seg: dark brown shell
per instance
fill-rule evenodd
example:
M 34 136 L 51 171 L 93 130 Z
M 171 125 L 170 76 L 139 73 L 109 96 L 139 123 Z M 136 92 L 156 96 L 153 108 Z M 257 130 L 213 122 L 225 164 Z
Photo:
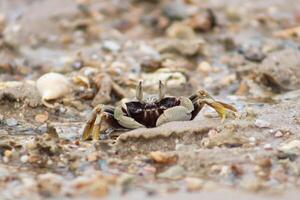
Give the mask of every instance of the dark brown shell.
M 124 114 L 134 119 L 138 122 L 146 126 L 147 127 L 154 127 L 156 126 L 156 122 L 158 118 L 163 112 L 165 110 L 172 107 L 177 106 L 180 104 L 180 100 L 178 98 L 174 97 L 166 97 L 159 101 L 154 103 L 148 104 L 150 103 L 144 103 L 136 101 L 134 101 L 126 103 L 127 109 L 126 111 L 123 107 L 123 110 Z

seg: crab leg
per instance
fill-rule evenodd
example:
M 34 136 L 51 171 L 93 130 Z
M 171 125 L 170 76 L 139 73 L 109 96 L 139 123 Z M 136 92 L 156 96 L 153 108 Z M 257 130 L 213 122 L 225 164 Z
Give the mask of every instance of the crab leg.
M 86 140 L 90 138 L 92 135 L 92 139 L 94 140 L 98 140 L 100 135 L 101 129 L 105 130 L 106 127 L 103 127 L 103 123 L 107 123 L 115 126 L 116 122 L 113 118 L 113 116 L 114 108 L 108 106 L 98 105 L 98 106 L 94 108 L 83 130 L 82 139 L 82 140 Z
M 94 123 L 94 125 L 92 131 L 92 139 L 95 140 L 99 140 L 101 125 L 102 122 L 105 116 L 105 113 L 102 113 L 98 114 Z
M 101 110 L 101 106 L 100 105 L 96 107 L 95 107 L 92 112 L 90 117 L 89 117 L 83 130 L 82 139 L 82 140 L 86 140 L 89 139 L 91 133 L 93 129 L 93 126 L 98 114 Z

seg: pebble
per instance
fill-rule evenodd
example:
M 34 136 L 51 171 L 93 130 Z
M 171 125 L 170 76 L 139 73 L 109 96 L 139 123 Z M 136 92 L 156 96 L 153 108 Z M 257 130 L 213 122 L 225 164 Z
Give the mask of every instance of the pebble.
M 250 137 L 248 138 L 249 142 L 251 145 L 255 145 L 257 141 L 255 137 L 251 136 L 253 137 Z
M 207 74 L 214 71 L 214 70 L 210 63 L 206 62 L 207 61 L 203 61 L 198 65 L 197 70 L 206 74 Z
M 197 191 L 201 189 L 202 188 L 204 183 L 202 179 L 190 177 L 186 178 L 185 180 L 187 184 L 187 186 L 186 187 L 189 192 L 193 191 Z
M 99 156 L 98 157 L 98 152 L 93 152 L 87 155 L 87 161 L 92 162 L 96 161 L 97 160 Z
M 195 15 L 191 18 L 190 19 L 189 23 L 194 30 L 201 32 L 206 32 L 212 30 L 217 24 L 217 20 L 215 15 L 213 11 L 209 9 L 205 13 L 204 11 L 200 12 L 196 15 Z
M 250 39 L 241 45 L 239 52 L 243 54 L 245 58 L 246 59 L 250 61 L 256 62 L 260 62 L 265 58 L 265 54 L 262 51 L 262 43 L 260 39 L 253 38 L 251 39 Z
M 116 41 L 110 40 L 105 40 L 102 45 L 103 45 L 102 47 L 103 49 L 114 53 L 118 52 L 121 48 L 121 46 Z
M 270 158 L 262 158 L 258 160 L 257 163 L 258 165 L 264 168 L 270 168 L 272 166 L 272 162 Z
M 48 113 L 46 112 L 43 114 L 37 114 L 35 117 L 35 121 L 41 123 L 43 123 L 47 121 L 48 119 Z
M 12 151 L 10 150 L 5 150 L 4 152 L 4 156 L 8 158 L 10 158 L 12 155 Z
M 175 165 L 171 167 L 165 171 L 159 174 L 158 175 L 159 178 L 171 179 L 172 180 L 177 180 L 183 177 L 184 176 L 184 172 L 185 172 L 184 168 L 179 165 Z
M 210 138 L 211 138 L 217 135 L 218 133 L 215 129 L 211 129 L 210 131 L 209 129 L 208 136 Z
M 14 126 L 15 126 L 19 123 L 18 122 L 17 120 L 13 118 L 8 118 L 10 119 L 6 119 L 6 124 L 11 127 Z
M 188 14 L 187 9 L 187 8 L 181 1 L 177 1 L 173 2 L 172 1 L 166 5 L 163 9 L 163 14 L 170 19 L 174 20 L 178 20 L 186 18 Z
M 270 143 L 266 143 L 268 144 L 265 144 L 263 148 L 266 150 L 272 150 L 273 148 L 271 144 Z
M 194 30 L 190 27 L 182 23 L 173 23 L 166 31 L 167 36 L 171 38 L 184 39 L 191 39 L 195 38 L 195 34 Z
M 272 125 L 270 123 L 264 120 L 257 119 L 254 124 L 256 124 L 254 125 L 260 128 L 268 128 Z
M 176 154 L 171 154 L 159 151 L 154 151 L 156 152 L 150 152 L 150 157 L 154 162 L 162 164 L 166 164 L 173 163 L 177 161 L 178 157 Z
M 8 163 L 9 162 L 9 158 L 7 157 L 3 157 L 3 161 L 4 163 Z
M 27 155 L 23 155 L 22 157 L 21 155 L 20 161 L 23 163 L 27 163 L 29 159 L 29 156 Z
M 284 134 L 280 131 L 276 131 L 275 135 L 273 135 L 277 138 L 282 137 Z

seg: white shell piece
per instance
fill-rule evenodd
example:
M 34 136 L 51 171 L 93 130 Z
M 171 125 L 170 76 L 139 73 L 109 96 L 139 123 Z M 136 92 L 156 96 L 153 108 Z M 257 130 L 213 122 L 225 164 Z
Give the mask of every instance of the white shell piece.
M 71 90 L 71 84 L 67 78 L 63 75 L 58 73 L 54 73 L 53 72 L 45 74 L 38 79 L 36 83 L 36 86 L 40 95 L 42 99 L 43 104 L 49 107 L 54 107 L 50 104 L 45 101 L 51 100 L 54 100 L 62 97 L 69 93 Z

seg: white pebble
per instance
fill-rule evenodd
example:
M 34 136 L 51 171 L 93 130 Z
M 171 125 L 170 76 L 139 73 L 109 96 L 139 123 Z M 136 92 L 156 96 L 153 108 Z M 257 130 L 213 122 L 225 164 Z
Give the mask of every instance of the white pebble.
M 249 137 L 248 139 L 250 144 L 253 145 L 257 144 L 256 143 L 256 138 L 254 137 Z
M 280 131 L 276 131 L 275 135 L 273 135 L 277 138 L 284 136 L 282 135 L 284 134 Z
M 3 161 L 4 163 L 8 163 L 9 162 L 9 158 L 7 157 L 3 157 Z
M 267 150 L 272 150 L 273 148 L 271 144 L 269 143 L 268 143 L 264 145 L 264 149 Z
M 20 160 L 22 163 L 26 163 L 28 161 L 29 157 L 28 155 L 25 155 L 21 156 Z
M 260 128 L 269 128 L 271 124 L 268 122 L 264 120 L 257 119 L 254 124 L 256 124 L 254 125 Z

